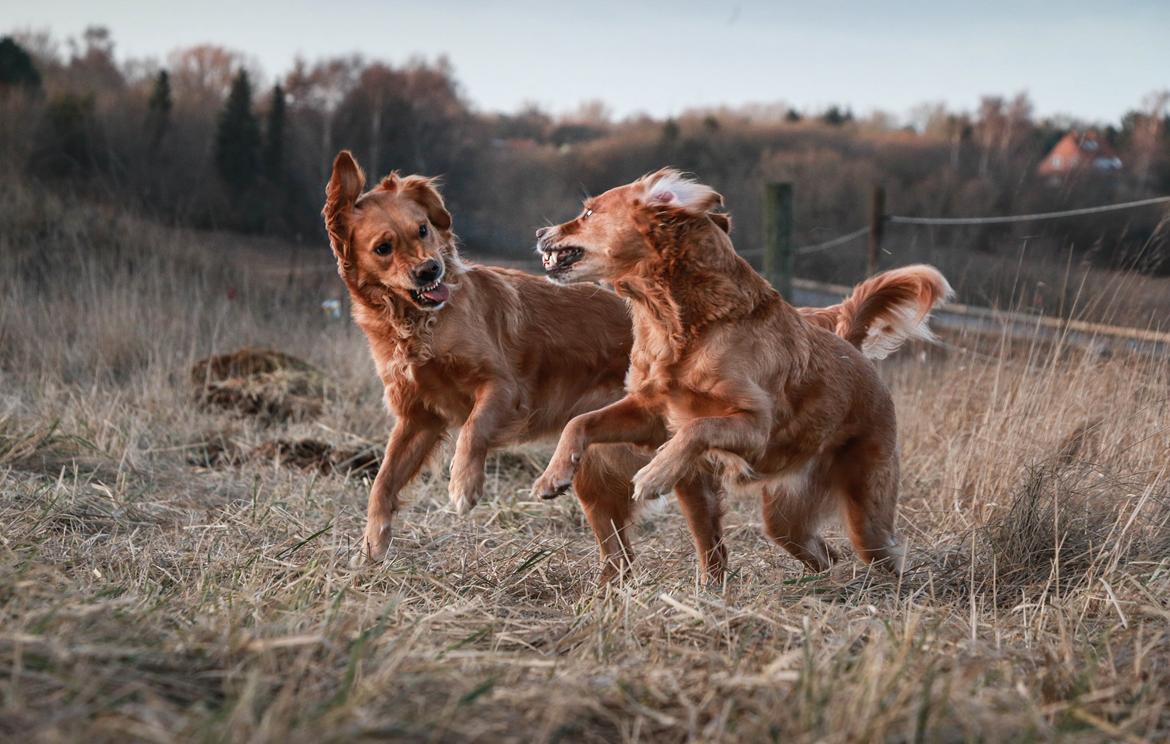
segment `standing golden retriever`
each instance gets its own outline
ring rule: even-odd
[[[351,294],[353,318],[366,334],[394,421],[385,456],[370,493],[363,552],[373,561],[386,555],[400,492],[414,477],[449,430],[459,426],[449,484],[451,503],[465,513],[483,496],[485,455],[493,448],[556,435],[571,418],[620,398],[633,339],[625,303],[612,292],[592,284],[559,285],[518,271],[467,264],[459,256],[450,216],[431,178],[391,174],[367,192],[365,176],[349,151],[338,154],[327,189],[323,215],[341,276]],[[600,546],[603,583],[628,567],[632,555],[627,528],[633,515],[630,478],[650,458],[643,452],[625,445],[598,446],[575,461],[572,483]],[[699,535],[700,568],[705,575],[720,576],[725,562],[719,531],[717,482],[701,473],[680,480],[674,488],[683,510]],[[851,316],[863,296],[855,293],[845,304],[813,311],[829,325]],[[716,215],[726,230],[726,217]],[[846,320],[842,329],[857,326]]]
[[[735,252],[721,216],[712,212],[723,200],[714,190],[666,169],[587,201],[577,219],[537,232],[546,270],[557,282],[605,281],[629,302],[635,326],[625,397],[597,411],[574,418],[565,429],[551,462],[532,490],[547,498],[564,490],[592,444],[621,442],[662,447],[634,476],[635,497],[658,495],[716,463],[728,489],[751,490],[761,496],[766,533],[815,572],[826,569],[836,556],[817,531],[822,518],[839,506],[852,542],[861,558],[901,571],[903,555],[894,527],[898,484],[898,462],[894,402],[863,352],[882,357],[909,336],[927,336],[926,316],[951,291],[944,278],[932,267],[920,266],[877,277],[858,288],[859,299],[828,313],[798,313]],[[699,533],[719,527],[692,523],[697,544],[705,541]]]
[[[323,214],[340,274],[351,294],[353,319],[365,331],[394,423],[385,456],[370,493],[363,551],[373,561],[386,555],[400,494],[451,429],[460,426],[450,470],[449,498],[460,514],[469,510],[483,497],[485,457],[491,448],[555,435],[571,417],[619,398],[632,341],[624,304],[612,293],[592,285],[557,286],[541,278],[513,270],[466,265],[458,254],[451,218],[431,178],[391,174],[365,193],[365,176],[350,152],[342,151],[335,160]],[[604,581],[627,566],[632,555],[625,529],[633,513],[628,478],[647,459],[630,448],[618,446],[592,453],[577,463],[576,490],[601,547]],[[715,501],[700,482],[679,484],[679,501],[702,506]]]

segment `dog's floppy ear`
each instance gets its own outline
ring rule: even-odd
[[[723,205],[723,198],[719,193],[672,168],[665,168],[641,178],[643,186],[645,203],[652,206],[662,206],[678,208],[695,215],[705,214],[718,207]]]
[[[732,222],[730,215],[725,213],[718,213],[712,212],[707,215],[723,232],[730,234]]]
[[[335,159],[331,176],[326,188],[326,202],[322,213],[333,250],[339,262],[348,262],[350,254],[348,235],[348,220],[355,204],[365,185],[365,175],[349,150],[342,150]]]
[[[431,224],[442,231],[449,231],[452,225],[452,217],[445,207],[444,201],[437,187],[438,179],[415,175],[411,175],[398,181],[398,188],[401,194],[414,200],[424,208]]]

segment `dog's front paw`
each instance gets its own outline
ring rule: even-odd
[[[484,480],[481,473],[479,477],[457,479],[453,478],[449,485],[449,497],[452,508],[461,516],[466,515],[483,497]]]
[[[567,491],[571,485],[582,458],[580,452],[563,449],[559,447],[543,474],[535,482],[531,492],[533,496],[548,500],[555,498]]]
[[[571,485],[580,457],[571,457],[563,458],[555,457],[541,476],[536,480],[532,488],[531,494],[542,499],[553,499],[566,492]]]
[[[634,487],[633,494],[633,500],[649,499],[669,494],[681,478],[681,474],[662,458],[656,457],[633,475],[632,482]]]
[[[453,487],[449,490],[449,495],[452,508],[461,516],[465,515],[471,511],[481,499],[482,495],[481,491],[468,491],[458,490]]]
[[[571,485],[571,476],[559,475],[551,475],[546,471],[534,484],[531,491],[532,496],[547,500],[553,499],[566,492]]]
[[[363,546],[359,555],[355,556],[354,565],[362,563],[369,564],[375,564],[384,560],[388,551],[391,535],[391,520],[369,520],[363,538]]]

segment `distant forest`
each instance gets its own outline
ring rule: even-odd
[[[797,244],[826,240],[865,224],[867,195],[873,184],[884,185],[891,213],[926,216],[997,215],[1060,209],[1170,193],[1170,140],[1166,93],[1152,93],[1113,124],[1036,117],[1027,94],[983,97],[969,113],[923,104],[905,122],[880,112],[859,118],[845,106],[802,112],[781,104],[692,111],[664,120],[643,116],[616,121],[600,102],[585,103],[575,113],[555,116],[534,107],[511,113],[477,111],[468,101],[445,60],[417,60],[398,66],[354,56],[300,62],[272,79],[243,52],[207,44],[173,51],[165,60],[120,59],[109,31],[97,26],[63,44],[46,33],[19,33],[0,39],[0,170],[7,178],[130,210],[171,225],[273,235],[304,243],[323,243],[319,214],[330,161],[339,148],[353,149],[371,177],[392,170],[440,176],[460,234],[472,255],[517,255],[531,247],[533,228],[571,216],[584,193],[595,193],[667,164],[691,171],[725,195],[740,249],[758,247],[762,183],[773,179],[795,185]],[[1146,209],[1093,219],[957,230],[903,230],[888,237],[893,245],[1011,254],[1026,239],[1055,256],[1069,254],[1094,264],[1170,273],[1165,210]],[[1065,132],[1095,128],[1125,164],[1119,173],[1054,179],[1037,175],[1036,166]],[[807,273],[829,274],[839,258],[827,254],[805,258]],[[781,82],[760,96],[782,100]]]

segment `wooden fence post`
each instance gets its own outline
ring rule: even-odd
[[[793,301],[792,290],[793,262],[792,239],[793,188],[791,183],[767,182],[765,186],[764,199],[764,276],[780,293],[789,302]]]
[[[885,213],[885,191],[880,185],[874,185],[871,194],[869,216],[869,227],[866,276],[872,276],[876,273],[880,256],[881,244],[884,231]]]

